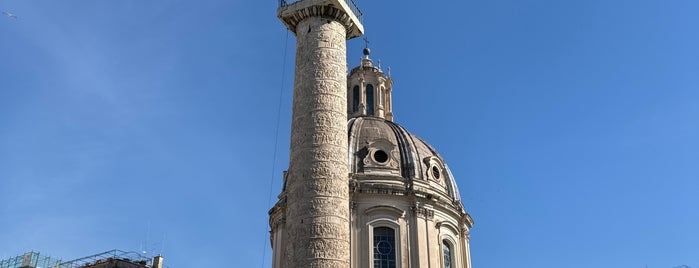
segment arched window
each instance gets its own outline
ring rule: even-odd
[[[394,229],[387,227],[375,227],[373,233],[373,244],[374,268],[396,268],[395,230]]]
[[[352,112],[357,112],[360,100],[360,95],[359,86],[354,86],[352,93],[353,102],[352,103]]]
[[[443,240],[443,260],[444,268],[451,268],[452,266],[452,256],[451,247],[449,243],[445,240]]]
[[[366,89],[366,100],[367,106],[366,104],[367,111],[367,115],[374,115],[374,88],[372,84],[367,84]]]

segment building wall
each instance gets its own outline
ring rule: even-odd
[[[457,211],[423,200],[416,199],[410,196],[398,195],[359,194],[350,199],[353,205],[352,213],[353,219],[351,232],[352,250],[353,248],[351,268],[373,268],[373,237],[372,232],[374,227],[390,227],[396,231],[396,238],[397,268],[406,267],[436,268],[444,267],[443,259],[443,241],[447,240],[451,247],[452,267],[470,268],[470,254],[468,248],[467,229],[461,227],[461,220]]]
[[[109,258],[110,259],[98,260],[94,263],[85,265],[80,268],[144,268],[148,267],[145,262],[133,262],[129,260],[125,260]]]

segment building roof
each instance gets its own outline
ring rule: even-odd
[[[431,194],[442,195],[455,202],[460,200],[459,192],[453,176],[445,161],[432,146],[397,123],[382,118],[370,116],[362,116],[349,119],[348,125],[349,145],[348,160],[350,164],[350,172],[354,178],[365,182],[373,180],[398,184],[410,191],[420,191]]]

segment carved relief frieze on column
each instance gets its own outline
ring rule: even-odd
[[[278,17],[296,37],[296,53],[289,165],[285,190],[286,209],[284,225],[285,235],[284,256],[274,257],[285,259],[279,262],[281,267],[336,268],[348,268],[350,260],[350,221],[349,186],[347,182],[349,171],[347,160],[348,151],[347,130],[347,77],[346,40],[363,35],[361,13],[352,2],[336,0],[300,0],[290,2],[282,1],[277,13]]]
[[[310,17],[298,22],[296,67],[294,89],[290,159],[287,190],[287,214],[286,223],[288,238],[286,247],[289,255],[288,267],[347,267],[349,263],[349,189],[347,178],[349,171],[347,161],[346,72],[345,27],[337,22],[318,17]]]

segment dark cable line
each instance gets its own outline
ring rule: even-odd
[[[269,191],[267,207],[269,208],[271,206],[273,191],[273,185],[276,166],[276,160],[278,148],[279,132],[280,121],[281,115],[281,110],[283,99],[283,92],[285,81],[286,60],[287,56],[289,34],[289,30],[287,30],[284,44],[284,48],[282,69],[281,82],[279,96],[275,134],[275,140],[274,145],[271,176],[269,186]],[[267,244],[267,240],[268,232],[266,231],[264,235],[263,251],[262,258],[261,267],[265,268],[264,267],[266,255]]]

